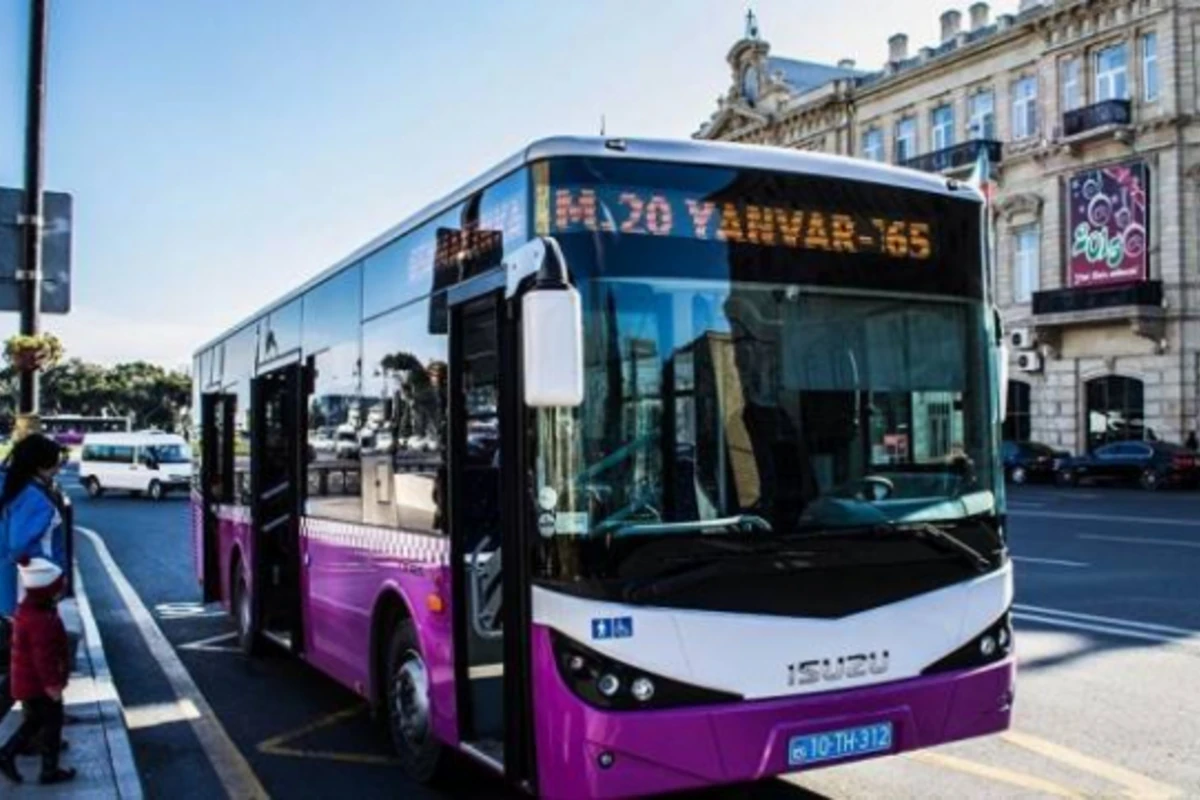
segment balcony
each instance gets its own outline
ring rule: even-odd
[[[906,160],[902,166],[929,172],[942,173],[964,171],[969,171],[979,156],[981,149],[986,148],[989,160],[993,164],[998,164],[1002,159],[1002,145],[999,141],[980,139],[974,139],[966,142]]]
[[[1035,292],[1032,299],[1032,310],[1039,337],[1053,341],[1062,328],[1078,325],[1124,322],[1130,324],[1135,334],[1157,341],[1162,338],[1165,328],[1165,314],[1163,284],[1156,279],[1123,285],[1060,289]]]
[[[1132,107],[1130,101],[1114,99],[1066,112],[1063,117],[1063,126],[1062,131],[1064,140],[1072,144],[1107,135],[1114,135],[1118,138],[1124,138],[1132,125]]]

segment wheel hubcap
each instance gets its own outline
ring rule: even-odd
[[[428,678],[426,667],[420,655],[410,649],[405,653],[403,661],[392,678],[392,712],[399,732],[407,744],[415,748],[424,744],[429,732],[429,711]]]
[[[1013,481],[1019,484],[1024,483],[1026,475],[1025,470],[1021,468],[1016,468],[1013,473]]]

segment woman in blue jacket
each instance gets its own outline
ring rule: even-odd
[[[64,563],[64,546],[60,506],[53,487],[53,480],[61,467],[63,447],[42,434],[31,434],[16,444],[12,451],[0,495],[0,614],[10,616],[14,613],[18,598],[17,562],[23,558],[43,557],[51,560],[65,572],[69,566]]]
[[[0,658],[4,662],[0,667],[0,721],[14,705],[8,683],[10,622],[18,601],[18,579],[17,562],[24,557],[43,557],[51,560],[66,573],[65,546],[60,502],[53,487],[53,481],[61,466],[64,448],[42,434],[31,434],[16,444],[10,454],[0,494],[0,641]]]

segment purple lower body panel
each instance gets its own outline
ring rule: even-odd
[[[533,635],[534,710],[540,796],[558,799],[636,797],[723,784],[749,782],[797,770],[788,764],[788,742],[795,736],[890,721],[894,730],[892,754],[1001,731],[1009,728],[1015,677],[1014,658],[985,667],[839,692],[711,706],[640,712],[605,712],[587,705],[570,691],[557,671],[548,628],[535,625]],[[612,754],[609,768],[599,766],[601,754]]]

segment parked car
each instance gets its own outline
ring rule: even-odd
[[[1041,480],[1052,481],[1060,465],[1070,457],[1070,453],[1063,450],[1056,450],[1047,445],[1037,442],[1025,442],[1005,441],[1002,445],[1001,455],[1006,478],[1016,484],[1024,484],[1028,482]]]
[[[1178,486],[1195,487],[1200,477],[1195,453],[1179,445],[1160,442],[1140,441],[1124,441],[1104,445],[1085,455],[1070,459],[1061,464],[1057,472],[1057,480],[1060,485],[1074,485],[1081,482],[1098,482],[1136,484],[1148,490],[1156,490],[1165,486]]]

